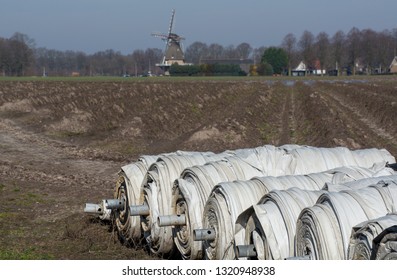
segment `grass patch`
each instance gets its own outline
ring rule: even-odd
[[[277,77],[265,76],[208,76],[186,77],[172,77],[168,76],[156,77],[128,77],[128,78],[113,76],[96,76],[92,77],[88,76],[76,77],[71,77],[67,76],[63,77],[43,77],[39,76],[21,77],[0,77],[0,82],[45,82],[112,82],[135,83],[159,83],[164,82],[169,83],[178,82],[201,81],[257,81],[320,81],[324,80],[329,81],[336,80],[334,81],[353,80],[368,80],[381,79],[387,81],[393,81],[397,75],[388,75],[384,76],[372,75],[357,75],[355,76],[315,76],[297,77],[281,76]]]
[[[3,260],[50,260],[55,258],[51,254],[38,252],[35,248],[31,247],[23,250],[19,250],[13,249],[11,250],[7,249],[0,249],[0,259]]]
[[[99,148],[104,151],[107,151],[113,154],[117,153],[123,155],[127,156],[134,155],[141,153],[144,149],[145,148],[141,146],[137,143],[132,143],[129,141],[107,141],[109,142],[105,142],[95,143],[95,144],[93,148]]]
[[[41,196],[41,195],[36,194],[32,193],[28,193],[24,195],[25,200],[32,203],[36,202],[41,203],[45,202],[44,201],[44,200]]]
[[[258,123],[257,128],[262,141],[265,143],[271,143],[273,136],[273,132],[270,125],[268,123],[264,122],[263,122],[259,124]]]
[[[32,193],[25,193],[20,195],[16,198],[15,199],[15,204],[20,207],[26,207],[31,206],[37,203],[44,203],[46,202],[42,196],[38,194]]]
[[[16,213],[4,212],[0,212],[0,220],[12,219],[18,215]]]
[[[191,104],[190,107],[192,113],[195,117],[200,118],[202,116],[202,112],[198,105],[196,104]]]

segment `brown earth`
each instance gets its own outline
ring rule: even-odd
[[[397,157],[397,127],[394,122],[397,118],[397,77],[324,80],[316,79],[306,80],[251,79],[177,80],[170,79],[110,81],[0,81],[0,259],[149,259],[155,257],[120,244],[110,224],[104,224],[83,213],[84,204],[111,197],[120,167],[137,159],[138,155],[187,150],[220,152],[225,150],[260,146],[266,144],[280,145],[290,143],[323,147],[345,146],[353,149],[374,147],[385,148]]]

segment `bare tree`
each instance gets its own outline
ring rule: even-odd
[[[394,54],[395,46],[395,39],[394,39],[392,31],[385,30],[382,32],[375,33],[377,38],[375,44],[376,45],[375,52],[374,57],[375,55],[376,62],[375,67],[377,67],[378,73],[382,73],[387,72],[391,61],[392,61],[395,56]]]
[[[205,43],[199,42],[195,42],[186,48],[185,55],[185,60],[192,63],[197,64],[199,64],[201,59],[206,58],[206,57],[208,53],[208,47]]]
[[[7,44],[8,50],[8,54],[9,58],[8,67],[10,75],[23,76],[31,65],[33,65],[33,51],[22,41],[15,39],[9,39]]]
[[[393,55],[396,56],[397,56],[397,28],[393,28],[392,33],[391,31],[394,43],[394,50]]]
[[[291,76],[292,64],[293,62],[294,64],[294,59],[296,56],[296,36],[291,33],[290,33],[286,35],[283,40],[281,46],[285,51],[287,55],[288,61],[288,75]]]
[[[229,45],[224,48],[224,53],[223,57],[226,59],[232,59],[239,58],[239,54],[237,52],[235,47],[233,46],[235,45]]]
[[[348,63],[349,65],[352,69],[352,74],[355,75],[356,73],[358,61],[360,56],[361,48],[361,34],[359,29],[355,27],[353,27],[349,32],[347,35],[347,43],[348,59]]]
[[[304,31],[298,43],[303,59],[305,63],[308,68],[312,68],[314,64],[315,59],[314,46],[314,35],[310,32],[306,30],[307,31]]]
[[[235,50],[237,57],[235,58],[243,59],[247,59],[250,55],[253,49],[252,48],[248,43],[240,43],[235,49]]]
[[[131,54],[134,67],[134,71],[135,75],[140,75],[145,73],[145,65],[146,67],[145,58],[145,52],[142,50],[138,49],[138,50],[133,51],[132,56]]]
[[[78,72],[82,75],[86,76],[90,74],[90,66],[89,61],[87,55],[83,52],[77,52],[73,54],[75,61],[75,66]]]
[[[160,67],[156,67],[156,63],[160,63],[162,61],[163,57],[163,52],[161,49],[155,48],[150,48],[145,51],[145,61],[146,61],[149,68],[148,67],[148,71],[151,71],[152,73],[159,74]]]
[[[15,32],[11,37],[10,40],[15,40],[23,43],[27,45],[28,48],[33,49],[37,46],[36,45],[35,40],[31,38],[27,35],[19,32]]]
[[[5,38],[0,38],[0,68],[2,72],[2,75],[5,76],[8,71],[10,62],[10,54],[8,46],[8,40],[4,39]]]
[[[110,49],[107,50],[98,52],[91,56],[91,58],[94,74],[105,75],[116,76],[120,76],[124,74],[125,68],[125,61],[123,57],[120,52]]]
[[[212,43],[214,44],[209,45],[208,50],[207,58],[212,59],[218,59],[222,58],[224,51],[224,49],[222,45],[216,43]]]
[[[331,40],[331,50],[332,48],[331,55],[331,61],[336,64],[335,65],[335,69],[337,73],[338,77],[340,75],[343,63],[344,63],[344,59],[346,56],[345,47],[345,43],[346,37],[343,31],[337,31],[334,35]]]
[[[262,46],[263,47],[256,48],[253,50],[252,55],[253,60],[254,64],[259,64],[261,61],[263,55],[266,49],[266,47]]]
[[[330,43],[328,34],[324,32],[320,32],[316,37],[315,47],[316,51],[316,56],[320,63],[321,75],[322,77],[323,75],[323,70],[327,68],[329,59],[329,47]]]
[[[361,38],[360,43],[361,53],[362,63],[366,66],[365,69],[367,74],[373,73],[372,72],[372,68],[376,67],[378,66],[378,62],[376,57],[375,57],[377,50],[377,41],[378,37],[376,32],[370,29],[365,29],[360,32]]]

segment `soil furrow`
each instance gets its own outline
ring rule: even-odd
[[[338,80],[327,82],[312,80],[247,79],[202,81],[193,79],[184,81],[167,80],[156,82],[42,82],[1,81],[0,87],[0,258],[27,259],[151,259],[147,252],[134,250],[125,246],[116,240],[110,223],[103,223],[84,214],[83,209],[86,202],[98,203],[102,199],[112,197],[119,168],[145,154],[155,154],[179,150],[220,151],[265,145],[297,144],[324,147],[345,146],[351,148],[386,148],[397,157],[397,129],[394,122],[397,117],[397,80],[393,77],[382,77],[371,81],[357,82]]]
[[[280,138],[278,144],[279,145],[288,144],[292,142],[293,142],[290,136],[291,136],[291,128],[292,104],[291,106],[292,101],[291,92],[286,90],[286,92],[281,93],[285,96],[284,105],[282,110],[281,119],[282,117],[281,124],[281,129]]]
[[[355,137],[362,147],[370,147],[382,145],[383,147],[388,149],[392,153],[396,154],[397,141],[394,137],[386,132],[381,128],[380,128],[373,122],[371,120],[364,117],[354,107],[347,104],[336,95],[331,92],[321,90],[320,95],[323,99],[324,97],[326,103],[335,110],[340,117],[351,129],[357,136]]]

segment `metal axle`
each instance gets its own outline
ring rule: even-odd
[[[148,205],[147,204],[144,204],[140,205],[130,205],[130,216],[148,216],[150,214],[150,210]]]
[[[257,254],[255,246],[252,244],[248,244],[250,245],[240,245],[236,246],[236,254],[238,258],[255,257],[257,256]]]
[[[88,203],[87,202],[83,212],[91,214],[98,215],[101,220],[110,220],[112,210],[108,208],[108,204],[107,204],[106,200],[102,200],[102,202],[98,204]]]
[[[94,214],[98,214],[98,215],[103,213],[103,208],[101,204],[86,203],[84,210],[85,213]]]
[[[106,207],[107,209],[116,210],[120,210],[120,211],[124,210],[124,206],[125,202],[124,199],[107,199],[106,201],[105,199]]]
[[[216,233],[214,229],[196,229],[194,230],[193,231],[193,237],[194,241],[211,241],[215,240],[216,236]]]
[[[182,215],[173,215],[159,216],[157,219],[158,224],[160,227],[171,226],[181,226],[186,225],[186,218],[184,214],[180,214]]]

